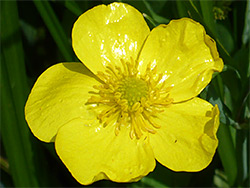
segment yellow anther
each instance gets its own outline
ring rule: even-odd
[[[140,107],[140,103],[138,102],[134,103],[134,105],[132,107],[131,112],[135,112],[138,111],[139,107]]]
[[[98,72],[97,75],[102,82],[100,86],[92,86],[96,91],[91,91],[90,94],[94,94],[88,100],[87,104],[91,104],[92,108],[102,109],[102,110],[97,117],[104,126],[114,126],[114,134],[118,135],[121,130],[125,127],[130,129],[129,135],[131,139],[137,139],[141,138],[143,134],[147,133],[155,134],[160,127],[161,126],[155,123],[155,119],[159,113],[163,112],[165,108],[166,108],[173,103],[173,99],[169,98],[169,92],[172,87],[166,86],[165,78],[163,74],[156,75],[156,65],[148,64],[145,74],[138,74],[138,68],[139,62],[131,58],[129,63],[121,59],[121,66],[107,65],[105,72]]]

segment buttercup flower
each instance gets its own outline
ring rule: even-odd
[[[220,72],[223,67],[223,63],[218,54],[214,40],[206,34],[203,26],[189,18],[184,18],[172,21],[167,25],[160,25],[150,31],[141,13],[129,5],[121,3],[113,3],[107,6],[103,5],[97,6],[82,14],[74,24],[72,35],[73,49],[82,63],[59,63],[47,69],[37,80],[28,98],[25,109],[26,119],[32,132],[36,137],[45,142],[55,142],[56,151],[58,155],[77,181],[86,185],[102,179],[107,179],[117,182],[131,182],[136,181],[154,170],[157,161],[171,170],[195,172],[206,168],[212,159],[218,144],[216,134],[219,124],[219,111],[217,106],[213,106],[197,96],[211,80],[213,72]]]

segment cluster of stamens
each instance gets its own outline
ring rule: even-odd
[[[147,67],[145,75],[138,74],[138,62],[132,59],[129,63],[121,59],[122,67],[114,66],[110,64],[106,66],[105,72],[98,72],[97,75],[102,82],[102,84],[98,86],[92,86],[99,92],[90,92],[94,95],[88,100],[87,104],[92,104],[93,108],[101,107],[102,109],[98,116],[98,118],[104,127],[110,125],[115,126],[115,134],[118,135],[122,126],[130,127],[130,136],[132,140],[135,137],[139,139],[145,131],[154,134],[155,134],[156,130],[160,128],[160,125],[156,124],[154,120],[157,116],[157,114],[163,112],[165,108],[172,104],[173,100],[169,96],[170,87],[165,86],[165,82],[163,74],[156,75],[156,65],[152,69],[150,63]]]

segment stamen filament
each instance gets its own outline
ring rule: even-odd
[[[172,87],[166,87],[166,83],[163,73],[156,75],[157,66],[148,64],[145,74],[141,75],[138,70],[139,61],[134,61],[131,57],[130,62],[126,62],[121,58],[121,66],[107,65],[105,72],[98,72],[97,75],[100,78],[102,85],[92,87],[99,92],[91,91],[92,96],[91,96],[86,104],[97,104],[90,106],[94,109],[102,106],[102,110],[97,117],[103,125],[104,127],[109,126],[114,126],[114,134],[118,135],[121,130],[121,127],[130,128],[129,135],[131,139],[139,139],[146,133],[156,134],[158,129],[162,127],[155,123],[154,119],[157,118],[157,114],[162,113],[164,109],[173,103],[173,99],[169,98],[169,93]]]

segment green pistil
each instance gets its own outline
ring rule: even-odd
[[[131,107],[137,102],[140,102],[143,97],[147,98],[148,94],[148,87],[146,82],[140,79],[132,77],[133,78],[126,78],[120,82],[118,90],[121,94],[121,99],[126,99],[128,102],[128,106]]]

